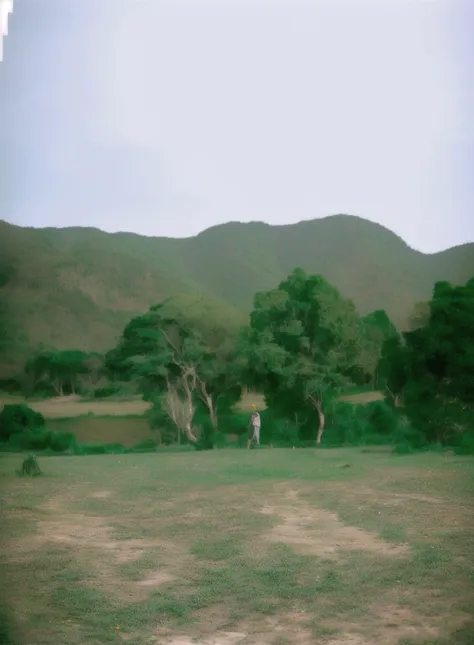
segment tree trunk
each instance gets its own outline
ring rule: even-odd
[[[197,439],[193,432],[192,426],[191,422],[187,422],[186,425],[185,431],[188,438],[192,443],[197,443]]]
[[[325,427],[325,416],[322,407],[319,403],[316,407],[318,414],[319,422],[319,426],[317,434],[316,443],[320,445],[321,442]]]
[[[157,439],[157,449],[158,451],[158,447],[162,445],[162,434],[160,429],[156,429]]]
[[[55,380],[53,379],[51,383],[58,396],[63,396],[63,385],[61,381]]]
[[[215,431],[218,431],[218,421],[217,414],[214,401],[213,402],[212,396],[208,394],[205,382],[199,379],[199,381],[201,392],[201,397],[204,402],[209,410],[209,414],[212,425]]]

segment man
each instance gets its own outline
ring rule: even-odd
[[[260,416],[256,409],[256,405],[252,405],[253,412],[251,417],[250,424],[251,428],[250,429],[248,441],[248,448],[252,448],[251,447],[254,440],[257,446],[260,444],[260,433],[261,421]]]

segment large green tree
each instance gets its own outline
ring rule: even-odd
[[[429,312],[424,325],[404,334],[398,341],[392,341],[386,344],[382,361],[388,384],[394,400],[401,405],[414,426],[422,435],[424,441],[446,443],[457,440],[462,433],[473,433],[472,422],[474,415],[474,278],[464,285],[454,286],[442,281],[435,285],[433,296],[429,304]]]
[[[124,374],[126,378],[138,378],[143,395],[154,403],[155,410],[162,410],[174,423],[178,432],[184,431],[190,441],[195,443],[197,439],[193,428],[196,412],[200,408],[205,410],[214,431],[219,431],[219,413],[234,404],[239,398],[241,392],[237,368],[231,356],[232,347],[225,342],[225,334],[206,335],[183,316],[169,310],[166,302],[154,306],[146,313],[131,320],[127,325],[117,347],[112,353],[115,371]],[[108,358],[110,366],[112,356],[109,352]]]
[[[359,355],[357,363],[351,369],[350,377],[358,384],[370,384],[374,390],[382,385],[379,370],[379,362],[384,344],[387,340],[397,337],[398,333],[394,325],[384,310],[377,310],[361,319],[361,324],[359,350]]]
[[[263,390],[267,405],[279,414],[302,425],[305,438],[314,438],[320,443],[324,432],[326,409],[349,381],[347,375],[359,359],[361,325],[359,317],[352,302],[342,298],[338,291],[321,276],[309,276],[301,269],[296,269],[274,290],[257,294],[255,298],[250,327],[243,340],[248,358],[248,383]]]
[[[68,393],[76,393],[80,380],[81,376],[87,374],[89,369],[87,362],[89,358],[88,354],[80,350],[39,350],[37,354],[32,357],[25,363],[24,372],[27,388],[30,392],[34,391],[40,382],[45,382],[52,387],[58,396],[62,396]]]

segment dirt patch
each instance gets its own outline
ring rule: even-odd
[[[431,504],[440,504],[447,503],[446,501],[436,497],[427,496],[423,495],[415,494],[388,493],[387,493],[383,493],[388,496],[391,497],[390,502],[395,504],[403,502],[407,500],[419,501]]]
[[[376,391],[370,391],[349,395],[344,395],[340,397],[341,401],[349,402],[355,404],[364,404],[369,403],[375,401],[383,400],[384,396],[382,392]]]
[[[100,518],[83,514],[71,514],[66,518],[43,520],[38,521],[38,527],[45,541],[55,542],[72,546],[78,549],[92,551],[96,550],[109,552],[113,555],[117,563],[121,564],[135,561],[142,555],[145,549],[157,546],[156,541],[140,539],[116,540],[109,535],[111,530]]]
[[[332,557],[345,550],[357,550],[393,556],[405,555],[409,551],[406,546],[394,545],[380,539],[377,535],[363,530],[357,527],[344,525],[339,519],[337,514],[320,508],[309,506],[298,499],[297,491],[289,491],[286,495],[289,505],[266,506],[261,509],[262,513],[278,517],[283,521],[273,528],[266,537],[272,541],[285,543],[291,545],[298,551],[304,554],[309,554]]]
[[[332,639],[326,642],[325,645],[377,645],[373,640],[369,641],[362,637],[357,635],[350,634],[346,634],[336,639]]]
[[[112,491],[98,491],[91,494],[90,497],[100,499],[106,499],[110,497],[112,493],[110,492]]]
[[[222,632],[221,634],[212,636],[213,637],[202,639],[198,639],[185,636],[179,636],[166,640],[159,640],[158,643],[165,645],[236,645],[245,641],[245,645],[250,641],[246,640],[247,636],[245,633],[237,632]]]
[[[107,524],[107,519],[80,513],[66,513],[61,507],[60,500],[56,498],[49,501],[42,507],[49,510],[55,516],[37,520],[38,534],[28,540],[30,558],[32,550],[44,548],[45,543],[54,543],[70,547],[73,551],[75,557],[88,571],[93,561],[94,578],[89,583],[107,589],[108,594],[112,590],[114,595],[124,602],[138,602],[144,599],[157,587],[175,579],[170,572],[162,570],[150,572],[146,578],[137,581],[123,578],[117,567],[136,561],[149,550],[160,548],[175,553],[174,545],[160,540],[132,539],[115,539],[111,534],[113,529]],[[20,554],[26,545],[17,545]],[[104,494],[109,491],[97,491]],[[117,518],[111,518],[111,522]]]
[[[330,641],[325,645],[397,645],[400,641],[427,642],[432,642],[443,636],[449,639],[450,630],[463,625],[468,617],[460,612],[443,613],[426,616],[405,606],[394,604],[376,604],[371,606],[361,619],[356,622],[347,622],[342,620],[324,621],[322,626],[342,632],[340,636]]]
[[[158,587],[162,585],[172,581],[176,579],[175,576],[161,569],[146,578],[136,583],[141,587]]]

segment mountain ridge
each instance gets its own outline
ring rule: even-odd
[[[405,327],[416,302],[429,298],[435,281],[446,280],[458,284],[474,276],[474,243],[467,243],[432,254],[427,254],[412,248],[400,237],[385,227],[356,216],[334,215],[325,218],[275,226],[260,222],[230,222],[211,227],[194,236],[186,238],[153,237],[124,232],[108,233],[93,227],[36,228],[16,226],[0,220],[0,297],[10,332],[5,355],[13,362],[39,343],[60,348],[72,346],[103,351],[113,345],[128,319],[166,297],[173,296],[179,306],[219,320],[226,325],[237,324],[246,320],[255,292],[274,288],[297,265],[309,272],[322,274],[347,297],[352,298],[361,314],[384,308],[399,327]]]

